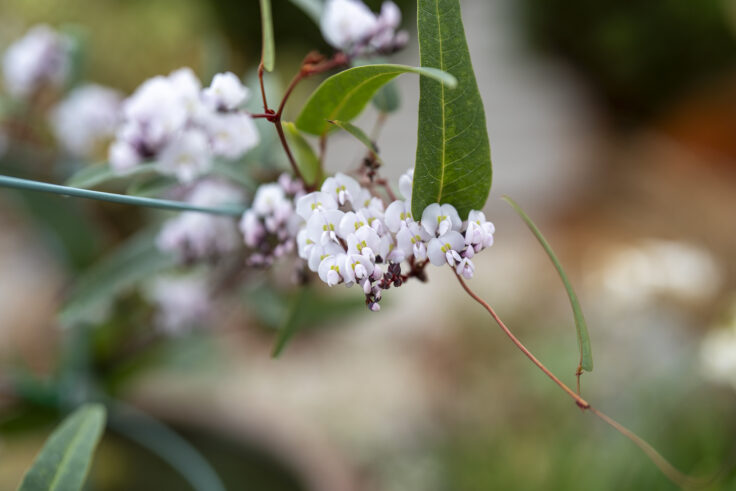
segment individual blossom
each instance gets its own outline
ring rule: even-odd
[[[414,168],[412,167],[405,173],[400,176],[399,181],[399,188],[400,194],[404,197],[405,201],[411,203],[412,197],[413,180],[414,172]]]
[[[462,226],[462,222],[456,210],[452,205],[446,204],[441,205],[436,203],[428,206],[424,209],[421,219],[421,224],[430,235],[435,236],[441,236],[446,234],[450,231],[459,231]]]
[[[236,75],[230,72],[220,73],[215,75],[209,87],[203,91],[203,99],[211,108],[217,111],[228,111],[237,109],[241,104],[245,102],[248,96],[248,89],[244,86]]]
[[[9,94],[15,97],[26,98],[45,86],[60,88],[66,83],[70,70],[71,42],[69,38],[42,24],[33,27],[20,39],[11,44],[4,55],[2,67],[4,76],[5,86]]]
[[[391,203],[386,209],[384,222],[389,231],[396,233],[404,226],[413,221],[411,210],[411,203],[408,201],[400,201],[398,200]]]
[[[179,275],[160,276],[151,281],[144,290],[145,296],[156,306],[155,324],[164,331],[171,334],[179,334],[203,324],[212,309],[212,301],[209,286],[205,277],[197,274]]]
[[[391,1],[384,2],[380,13],[377,17],[361,0],[328,0],[323,12],[320,24],[323,35],[329,44],[352,57],[376,54],[388,54],[396,51],[404,47],[408,40],[408,34],[404,31],[397,31],[401,21],[401,14],[397,6]]]
[[[473,253],[477,253],[493,244],[493,235],[495,232],[495,226],[490,222],[486,220],[485,214],[481,211],[471,210],[468,217],[465,235],[465,242],[468,247],[473,249]]]
[[[197,177],[206,173],[212,167],[212,159],[206,134],[200,130],[193,128],[183,130],[164,147],[158,158],[158,169],[165,174],[176,176],[180,182],[187,183],[194,181]]]
[[[403,252],[405,258],[414,257],[416,260],[423,261],[427,259],[427,242],[432,238],[426,230],[422,226],[417,223],[412,221],[401,228],[396,235],[399,249]]]
[[[233,218],[192,211],[181,213],[176,217],[165,222],[157,238],[157,244],[160,250],[176,254],[181,261],[187,262],[212,259],[232,253],[240,247],[241,241],[236,222]],[[242,195],[239,189],[231,185],[216,180],[207,180],[197,183],[186,201],[196,206],[207,206],[211,207],[234,204],[242,202]]]
[[[341,207],[349,202],[354,207],[359,203],[358,198],[361,198],[361,187],[356,180],[342,173],[338,173],[333,177],[328,177],[321,186],[321,191],[331,196]]]
[[[93,159],[106,144],[113,138],[119,119],[122,96],[118,91],[95,84],[88,84],[75,89],[53,109],[50,115],[50,122],[55,135],[63,148],[71,155],[82,158]]]
[[[436,266],[441,266],[447,264],[454,267],[463,261],[461,254],[465,247],[465,242],[463,236],[458,232],[452,230],[439,237],[432,238],[427,245],[427,256],[432,264]]]
[[[296,203],[296,213],[305,221],[309,220],[313,213],[318,211],[335,210],[338,208],[337,201],[329,194],[321,192],[312,192],[299,198]]]
[[[203,121],[203,127],[209,135],[213,154],[231,159],[237,159],[259,143],[259,134],[254,122],[248,114],[240,112],[233,113],[216,113],[208,115]]]

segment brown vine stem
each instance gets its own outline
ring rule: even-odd
[[[648,443],[627,428],[604,413],[594,408],[584,399],[553,374],[549,369],[534,356],[503,322],[491,306],[470,289],[464,280],[460,275],[455,275],[465,291],[477,302],[487,310],[497,324],[518,348],[546,375],[571,397],[582,410],[588,410],[600,419],[637,445],[670,481],[684,489],[690,489],[701,488],[712,484],[724,475],[733,465],[726,466],[712,477],[706,478],[694,478],[683,473],[677,469]]]

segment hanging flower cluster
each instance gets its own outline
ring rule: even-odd
[[[123,172],[147,161],[156,161],[158,170],[162,173],[175,176],[182,182],[190,182],[210,170],[216,157],[235,159],[257,145],[259,138],[257,130],[251,116],[239,109],[248,97],[248,89],[244,87],[237,76],[229,72],[216,75],[208,88],[202,89],[200,82],[189,68],[182,68],[165,77],[157,76],[143,83],[123,104],[123,120],[109,153],[110,164],[114,169]]]
[[[471,258],[477,253],[493,244],[494,227],[480,211],[471,211],[466,222],[462,221],[454,207],[447,204],[432,204],[425,209],[420,221],[415,221],[411,213],[410,198],[411,171],[400,178],[400,187],[407,200],[397,200],[385,207],[383,201],[351,177],[340,173],[326,179],[320,190],[296,198],[295,210],[302,223],[297,235],[298,253],[311,271],[318,273],[321,280],[331,287],[342,283],[348,287],[358,284],[365,294],[367,307],[378,312],[383,290],[400,285],[410,277],[424,278],[424,268],[429,263],[439,267],[448,264],[467,279],[473,276],[474,268]],[[240,225],[247,237],[252,222],[250,210]],[[289,209],[286,202],[274,199],[269,210],[280,208]],[[283,198],[283,194],[276,193],[270,185],[266,185],[269,194]]]
[[[32,96],[38,90],[46,86],[60,88],[66,83],[70,73],[71,63],[71,40],[66,36],[57,32],[48,26],[41,24],[32,28],[21,38],[9,46],[3,58],[3,69],[5,88],[12,97],[25,98]]]
[[[388,1],[383,3],[380,14],[376,16],[361,0],[327,0],[321,20],[321,29],[324,37],[330,45],[344,52],[350,57],[368,56],[378,54],[390,54],[403,48],[408,43],[408,33],[404,31],[397,31],[401,22],[401,12],[394,2]]]

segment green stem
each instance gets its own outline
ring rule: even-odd
[[[246,210],[240,206],[224,207],[210,207],[198,206],[182,202],[141,197],[102,192],[59,185],[52,184],[0,175],[0,187],[41,192],[108,202],[168,210],[183,211],[190,211],[221,215],[240,216]]]

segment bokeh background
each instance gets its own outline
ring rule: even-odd
[[[160,338],[134,292],[120,296],[110,319],[80,330],[60,330],[56,316],[74,280],[142,226],[141,210],[0,190],[0,489],[13,489],[65,408],[99,390],[126,405],[134,416],[111,424],[95,460],[88,489],[110,490],[189,489],[180,468],[200,469],[189,451],[195,448],[218,473],[228,489],[287,490],[675,490],[632,443],[574,405],[520,355],[478,306],[463,294],[448,271],[432,271],[431,281],[390,291],[379,315],[365,312],[356,291],[319,292],[295,305],[316,319],[293,340],[279,359],[270,358],[275,332],[292,304],[267,284],[266,274],[256,275],[239,294],[219,303],[214,319],[193,332]],[[462,0],[466,29],[488,120],[494,166],[494,187],[485,211],[497,226],[496,245],[476,260],[476,278],[470,282],[551,369],[572,385],[577,361],[575,332],[564,289],[539,245],[499,197],[507,193],[521,203],[546,233],[575,284],[589,324],[596,366],[582,381],[586,398],[649,441],[683,471],[705,476],[732,462],[736,432],[736,5],[732,0],[650,0],[646,2],[603,0]],[[257,2],[228,0],[1,0],[0,5],[0,49],[39,21],[73,33],[80,41],[79,77],[130,92],[148,77],[190,65],[206,83],[219,70],[247,74],[259,62],[260,32]],[[329,50],[313,22],[287,0],[273,0],[277,43],[277,70],[271,81],[288,80],[307,50]],[[408,76],[399,80],[403,109],[389,119],[379,141],[388,177],[396,178],[414,161],[418,80]],[[63,170],[43,141],[12,149],[0,162],[4,173],[55,181]],[[327,165],[332,171],[350,168],[359,160],[360,150],[348,137],[336,140]],[[400,1],[412,42],[391,61],[417,65],[414,1]],[[286,114],[294,115],[317,81],[300,86]],[[713,489],[732,489],[736,482],[731,470]],[[371,125],[377,114],[370,108],[359,121]]]

